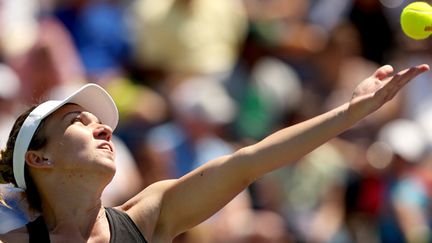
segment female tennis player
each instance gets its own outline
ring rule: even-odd
[[[403,86],[418,75],[428,70],[430,66],[423,64],[399,72],[393,75],[393,68],[388,65],[381,67],[356,87],[350,100],[344,104],[316,117],[278,131],[253,145],[242,148],[232,154],[217,158],[209,162],[178,179],[159,181],[149,186],[122,205],[112,208],[104,207],[101,202],[101,194],[115,174],[115,150],[111,138],[118,121],[117,109],[111,97],[100,87],[94,84],[87,84],[63,100],[45,102],[27,111],[18,118],[12,130],[5,150],[1,152],[0,179],[2,183],[11,183],[25,191],[31,207],[41,213],[38,218],[25,226],[0,236],[0,242],[171,242],[176,236],[209,218],[254,181],[267,173],[299,159],[317,147],[349,128],[393,98]]]

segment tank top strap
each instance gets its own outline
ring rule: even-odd
[[[112,208],[105,208],[106,213],[109,224],[111,235],[110,243],[122,243],[126,242],[135,243],[147,243],[147,242],[139,229],[130,217],[126,213],[116,209]]]
[[[27,224],[26,225],[28,231],[29,237],[29,242],[32,243],[49,243],[50,241],[49,232],[46,226],[46,224],[42,216],[39,216],[37,219]]]

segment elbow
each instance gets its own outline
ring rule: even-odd
[[[246,187],[248,186],[260,177],[261,175],[257,161],[256,155],[254,156],[255,152],[251,146],[249,146],[240,149],[233,153],[230,160],[234,163],[236,173],[237,171],[238,178],[242,180],[242,184]]]

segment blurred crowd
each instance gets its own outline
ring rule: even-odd
[[[420,63],[432,63],[432,40],[413,41],[402,34],[399,21],[400,11],[411,1],[395,0],[107,0],[0,0],[0,147],[4,147],[13,122],[22,108],[47,99],[61,97],[87,82],[98,83],[109,91],[118,106],[121,119],[113,137],[117,148],[117,174],[102,196],[106,206],[118,205],[155,181],[179,177],[209,160],[260,140],[273,131],[312,117],[348,101],[356,84],[373,73],[380,65],[391,64],[396,70]],[[376,113],[293,164],[260,178],[210,219],[176,238],[175,242],[197,243],[326,242],[432,242],[432,122],[432,73],[428,72],[406,86],[402,93]]]

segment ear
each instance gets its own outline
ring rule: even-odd
[[[31,151],[27,151],[25,155],[25,160],[28,165],[33,167],[40,168],[52,168],[53,164],[51,160],[50,159],[43,156],[42,152],[30,150]]]

